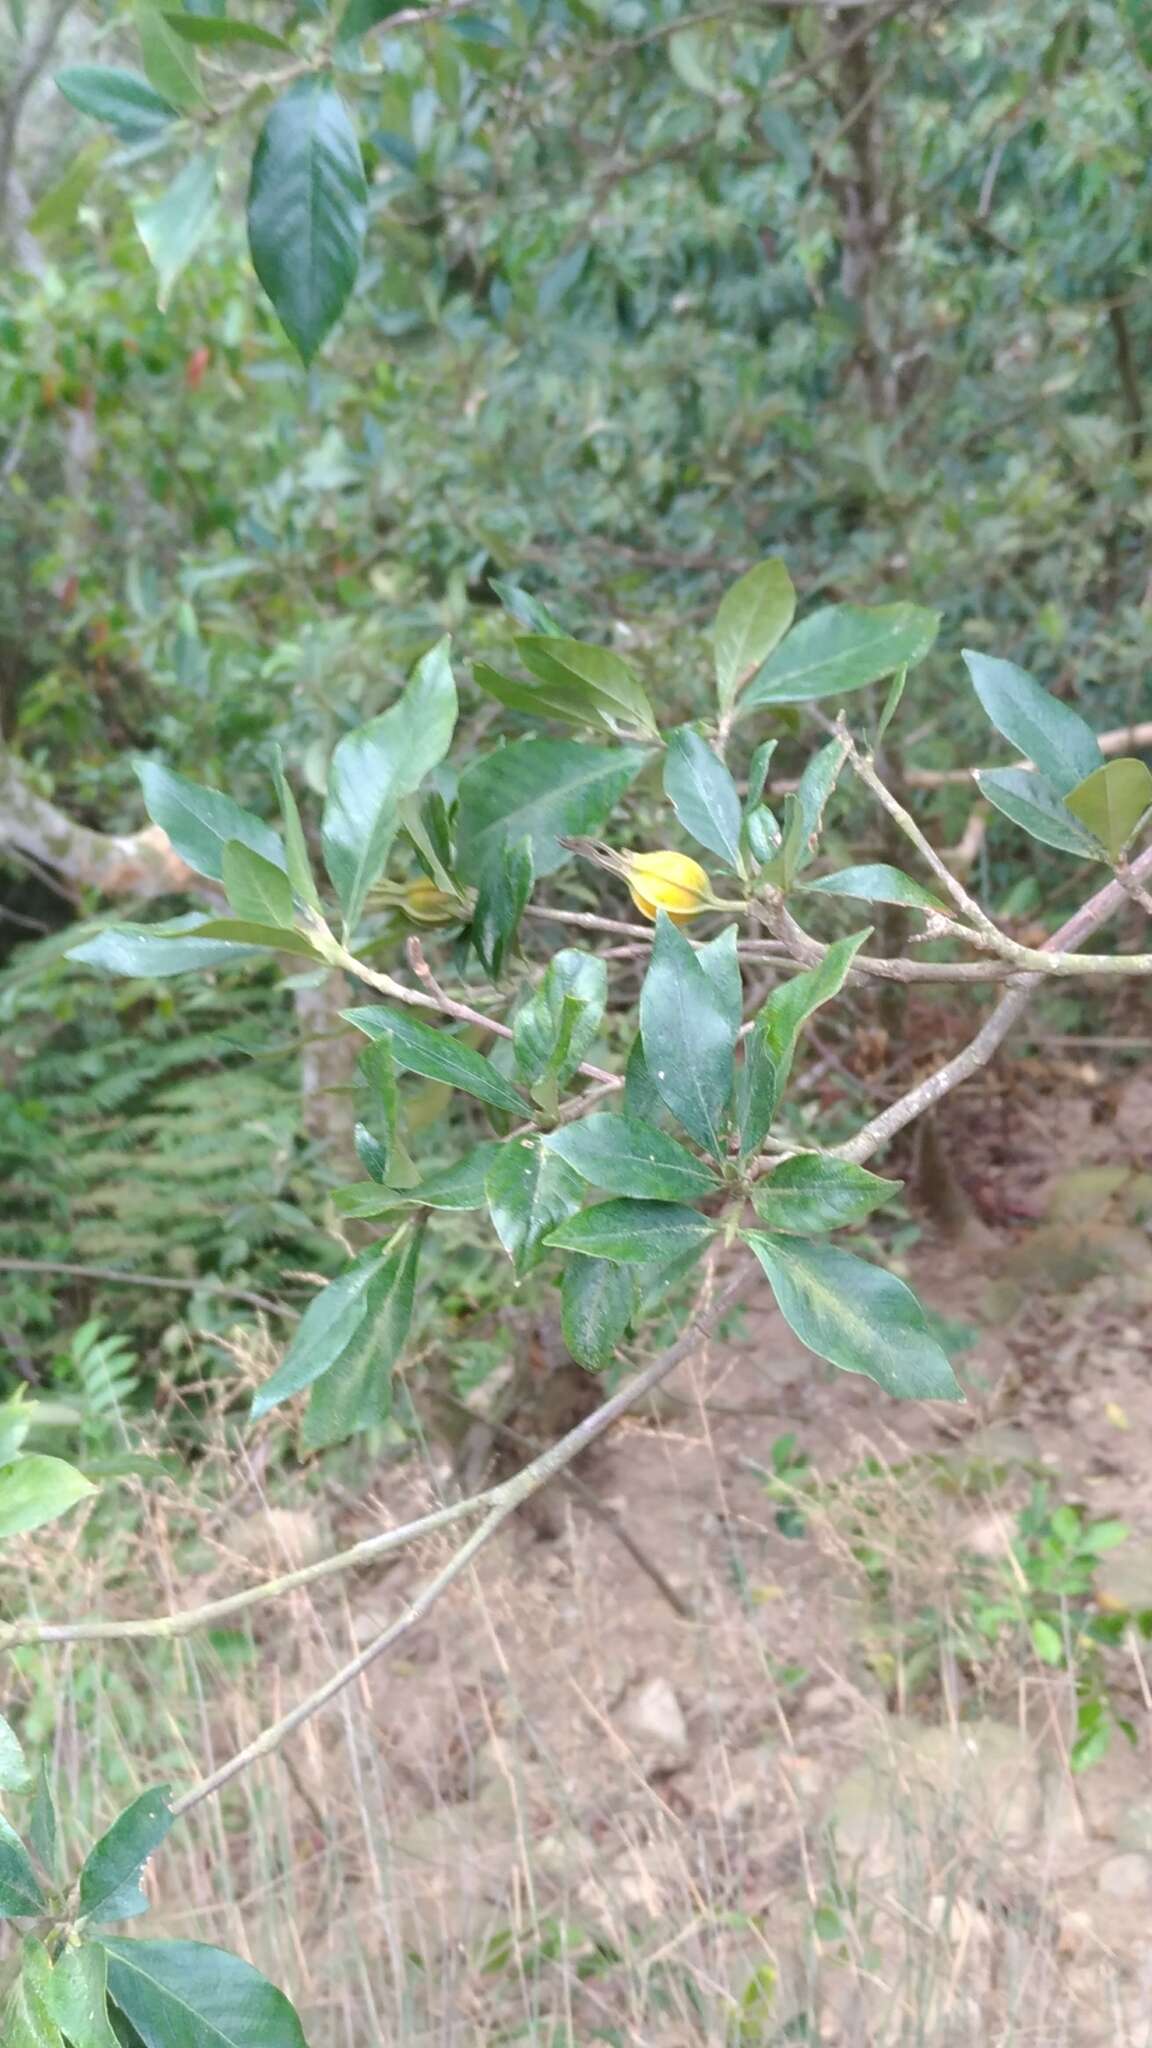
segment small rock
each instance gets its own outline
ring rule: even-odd
[[[646,1752],[657,1752],[652,1768],[669,1768],[686,1760],[689,1747],[687,1729],[681,1706],[669,1681],[663,1677],[656,1677],[644,1684],[632,1697],[626,1709],[625,1724],[628,1734]]]
[[[1118,1900],[1142,1899],[1152,1893],[1152,1864],[1147,1857],[1137,1852],[1128,1851],[1109,1858],[1101,1867],[1097,1876],[1098,1889],[1106,1896]]]

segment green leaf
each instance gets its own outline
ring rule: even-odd
[[[540,600],[509,581],[490,577],[487,582],[506,612],[531,633],[552,638],[565,638],[565,630]]]
[[[914,1294],[892,1274],[834,1246],[746,1232],[746,1238],[768,1278],[783,1318],[806,1346],[841,1370],[864,1374],[897,1398],[958,1400],[963,1398],[944,1351],[930,1333],[924,1312]]]
[[[382,1162],[386,1176],[397,1150],[400,1118],[400,1101],[396,1067],[390,1038],[386,1036],[372,1041],[360,1056],[359,1066],[383,1124]]]
[[[344,45],[354,40],[398,11],[405,4],[405,0],[350,0],[340,22],[336,36],[337,45]]]
[[[178,108],[161,96],[138,74],[126,70],[100,66],[76,66],[56,74],[55,83],[67,99],[82,112],[108,125],[122,142],[130,145],[152,140],[179,117]]]
[[[229,902],[238,919],[261,925],[291,929],[294,913],[292,887],[284,868],[266,859],[238,840],[231,840],[223,847],[222,878]]]
[[[0,1919],[38,1914],[45,1909],[45,1900],[30,1860],[20,1838],[0,1815]]]
[[[794,627],[757,675],[742,699],[741,714],[767,703],[794,703],[857,690],[923,658],[934,644],[939,624],[938,614],[904,602],[880,607],[861,607],[842,603],[822,608]]]
[[[253,23],[229,19],[222,16],[165,11],[163,19],[174,35],[193,45],[214,48],[244,44],[290,53],[292,46],[277,34]]]
[[[583,1180],[611,1195],[684,1201],[717,1191],[721,1184],[714,1173],[669,1135],[631,1116],[598,1111],[548,1134],[543,1143],[566,1162]]]
[[[764,870],[765,878],[786,890],[791,889],[797,876],[816,854],[826,808],[843,766],[845,752],[836,740],[811,755],[803,770],[797,790],[785,799],[783,843]]]
[[[407,1342],[411,1325],[423,1229],[417,1228],[387,1255],[368,1289],[362,1326],[329,1370],[314,1385],[302,1431],[303,1447],[312,1450],[331,1446],[362,1430],[382,1425],[391,1416],[394,1369]]]
[[[573,1359],[595,1372],[607,1369],[635,1311],[635,1284],[629,1268],[610,1261],[573,1255],[566,1264],[561,1287],[561,1315],[563,1338]]]
[[[241,918],[208,918],[198,926],[196,936],[189,945],[209,944],[217,941],[239,946],[284,952],[314,961],[320,957],[311,941],[301,932],[275,925],[253,924]]]
[[[772,1231],[806,1234],[835,1230],[862,1220],[876,1208],[898,1196],[903,1183],[882,1178],[854,1164],[818,1155],[799,1155],[781,1162],[767,1179],[756,1184],[752,1191],[752,1202],[758,1216]]]
[[[33,1852],[46,1872],[51,1876],[57,1876],[58,1836],[56,1809],[46,1764],[42,1758],[37,1775],[36,1786],[29,1826],[29,1839]]]
[[[45,1949],[40,1950],[40,1970],[35,1979],[36,1989],[45,2008],[66,2037],[70,2048],[117,2048],[117,2038],[108,2019],[106,1990],[107,1958],[98,1943],[89,1942],[79,1947],[64,1947],[53,1966]]]
[[[57,1519],[81,1500],[95,1493],[96,1489],[75,1467],[58,1458],[39,1454],[21,1456],[0,1468],[0,1539],[27,1532]]]
[[[322,840],[327,870],[342,902],[348,933],[356,930],[367,893],[382,871],[400,823],[399,804],[413,794],[448,751],[457,720],[457,695],[445,638],[422,658],[397,702],[387,711],[342,738],[333,755],[322,827]]]
[[[23,1790],[29,1782],[30,1774],[22,1746],[8,1721],[0,1714],[0,1792]]]
[[[109,149],[109,138],[101,136],[90,139],[77,153],[60,179],[44,193],[29,216],[27,223],[29,232],[39,240],[57,230],[72,226],[81,205],[92,193],[100,168]]]
[[[757,746],[753,753],[749,766],[747,791],[745,801],[746,814],[750,816],[761,804],[770,766],[778,744],[775,738]]]
[[[486,1207],[486,1176],[502,1146],[497,1141],[485,1141],[476,1147],[460,1162],[413,1184],[402,1187],[384,1187],[373,1181],[352,1184],[334,1191],[332,1199],[338,1213],[349,1217],[371,1218],[404,1207],[423,1206],[446,1211],[469,1211]]]
[[[191,782],[153,761],[140,761],[135,764],[148,814],[167,834],[176,852],[198,873],[219,881],[223,879],[223,849],[230,840],[238,840],[282,869],[285,865],[284,850],[276,833],[260,819],[242,809],[228,796]]]
[[[255,1421],[284,1400],[304,1390],[335,1365],[359,1333],[368,1313],[370,1291],[380,1275],[384,1248],[378,1245],[367,1248],[309,1303],[281,1365],[255,1393],[250,1414]]]
[[[640,1022],[646,1066],[654,1088],[688,1134],[717,1157],[723,1152],[723,1122],[732,1090],[736,1033],[728,1005],[721,1000],[689,941],[660,910],[640,1001]]]
[[[772,558],[751,569],[728,590],[720,604],[714,628],[715,675],[720,713],[727,712],[750,677],[769,657],[792,624],[797,596],[783,561]]]
[[[554,955],[535,994],[524,1003],[513,1019],[513,1047],[517,1066],[526,1083],[532,1084],[549,1075],[563,1083],[576,1070],[598,1035],[607,1002],[607,968],[600,958],[576,948],[566,948]]]
[[[169,1833],[172,1823],[168,1786],[153,1787],[131,1803],[93,1847],[82,1868],[79,1881],[79,1904],[81,1917],[107,1923],[139,1916],[148,1910],[149,1902],[139,1883],[146,1864]]]
[[[1117,859],[1152,803],[1152,772],[1142,760],[1135,758],[1109,760],[1068,792],[1065,798],[1067,808],[1103,845],[1113,860]]]
[[[743,1018],[743,986],[738,949],[738,927],[733,923],[710,941],[695,946],[696,959],[706,975],[718,1004],[729,1023],[734,1039],[738,1036]]]
[[[920,883],[900,870],[885,863],[869,863],[851,867],[800,886],[805,892],[847,897],[937,912],[945,911],[947,906]]]
[[[538,1137],[511,1138],[500,1148],[489,1169],[486,1181],[486,1195],[493,1226],[520,1279],[538,1261],[547,1233],[578,1210],[585,1191],[580,1177],[556,1154],[546,1149]]]
[[[808,1016],[842,989],[855,955],[870,934],[867,930],[831,944],[819,966],[802,972],[777,987],[759,1015],[750,1036],[738,1094],[742,1156],[755,1152],[767,1134],[790,1073],[799,1034]]]
[[[616,1199],[581,1210],[549,1235],[548,1246],[578,1252],[589,1257],[620,1263],[646,1264],[672,1258],[689,1250],[702,1248],[716,1233],[716,1223],[696,1210],[674,1202]]]
[[[612,723],[587,690],[576,683],[566,684],[510,678],[483,662],[477,661],[473,663],[473,676],[478,686],[513,711],[532,719],[547,719],[578,726],[589,725],[613,731]]]
[[[557,837],[599,833],[611,811],[649,758],[647,751],[622,745],[606,749],[575,741],[520,739],[468,765],[459,785],[458,858],[463,869],[480,873],[496,847],[530,838],[535,872],[539,878],[552,873],[570,857]]]
[[[248,236],[254,268],[291,342],[304,362],[309,364],[342,312],[358,275],[366,227],[367,188],[357,134],[343,100],[330,83],[311,76],[295,82],[271,108],[256,146],[248,198]]]
[[[574,690],[610,719],[633,722],[654,739],[659,736],[652,708],[643,688],[627,661],[608,648],[553,634],[520,636],[514,644],[525,666],[546,685],[568,693]]]
[[[719,857],[732,871],[742,871],[741,840],[742,811],[739,795],[727,768],[695,730],[687,724],[670,733],[664,768],[664,789],[684,830],[701,845]]]
[[[523,1117],[526,1107],[525,1101],[483,1056],[443,1030],[432,1029],[402,1012],[373,1006],[342,1011],[343,1018],[371,1038],[389,1036],[397,1067],[462,1090],[506,1113]]]
[[[0,2018],[4,2048],[64,2048],[61,2034],[41,2000],[26,1964],[5,2000]]]
[[[195,52],[172,32],[162,12],[147,0],[136,0],[134,14],[145,75],[163,99],[185,112],[193,112],[202,105],[203,97]]]
[[[962,654],[981,704],[995,728],[1026,757],[1061,796],[1066,794],[1102,764],[1103,758],[1095,734],[1080,715],[1048,694],[1030,675],[1012,663],[965,649]]]
[[[1042,1617],[1034,1617],[1031,1623],[1030,1632],[1033,1647],[1043,1662],[1055,1668],[1064,1663],[1064,1642],[1058,1629],[1049,1621]]]
[[[1040,774],[1025,770],[1005,769],[977,772],[975,779],[980,790],[1004,815],[1041,843],[1084,859],[1098,860],[1103,857],[1101,847],[1072,814],[1056,789]]]
[[[515,939],[524,909],[531,895],[534,879],[530,841],[526,838],[517,845],[503,845],[480,876],[470,929],[472,942],[487,972],[493,980],[498,980],[508,950]]]
[[[321,904],[312,871],[299,811],[294,794],[285,776],[281,749],[277,746],[274,751],[273,774],[283,822],[286,867],[291,887],[300,901],[320,914]]]
[[[158,309],[166,312],[177,279],[201,243],[213,222],[217,200],[216,156],[204,153],[191,157],[164,192],[154,199],[138,199],[133,206],[133,218],[142,242],[158,277]]]
[[[215,968],[254,958],[255,947],[215,938],[203,939],[195,936],[206,923],[220,923],[192,914],[182,919],[151,926],[118,925],[69,950],[68,958],[115,974],[143,978],[163,978],[192,970]]]
[[[647,1124],[657,1124],[668,1116],[667,1108],[652,1082],[645,1058],[641,1034],[637,1033],[630,1049],[626,1065],[623,1104],[625,1113]]]
[[[299,2021],[289,2001],[241,1958],[196,1942],[142,1942],[108,1938],[101,1943],[107,1957],[109,1996],[114,2007],[127,2018],[145,2048],[309,2048]]]

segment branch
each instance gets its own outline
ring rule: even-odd
[[[104,835],[76,823],[29,786],[12,756],[0,745],[0,851],[6,847],[78,884],[108,895],[129,895],[145,898],[204,889],[203,881],[173,849],[166,835],[157,825],[130,835]]]
[[[210,1277],[196,1279],[135,1273],[118,1269],[108,1269],[58,1261],[0,1256],[0,1271],[54,1273],[86,1279],[106,1284],[140,1286],[195,1293],[212,1292],[245,1302],[254,1307],[297,1320],[300,1312],[263,1295]]]
[[[25,102],[48,62],[63,23],[75,0],[52,0],[40,33],[9,85],[0,114],[0,230],[7,223],[17,136]]]

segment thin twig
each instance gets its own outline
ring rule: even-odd
[[[0,1256],[0,1270],[62,1274],[108,1284],[149,1287],[193,1293],[212,1292],[242,1301],[257,1308],[294,1320],[298,1319],[300,1312],[259,1293],[210,1277],[192,1280],[180,1277],[144,1274],[59,1261]]]

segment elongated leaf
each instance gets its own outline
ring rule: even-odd
[[[236,839],[282,869],[285,865],[285,853],[277,834],[260,819],[247,812],[226,795],[191,782],[153,761],[142,761],[135,764],[148,814],[167,834],[176,852],[197,872],[216,880],[223,880],[223,851],[228,842]]]
[[[686,1132],[715,1156],[722,1154],[724,1120],[732,1089],[736,1032],[729,1007],[721,1000],[689,942],[661,910],[658,914],[649,965],[640,998],[640,1022],[646,1066],[653,1086]]]
[[[194,49],[172,32],[162,12],[148,0],[136,0],[134,15],[145,73],[150,83],[163,99],[185,112],[197,110],[204,101]]]
[[[1103,859],[1102,848],[1069,809],[1054,786],[1042,775],[1025,770],[1004,769],[979,772],[975,778],[980,790],[999,810],[1033,838],[1048,846],[1088,859]]]
[[[295,82],[271,108],[254,153],[248,200],[248,234],[253,266],[288,336],[305,364],[310,362],[339,317],[355,283],[362,254],[367,214],[367,188],[356,129],[338,92],[326,81],[310,76]]]
[[[209,918],[197,927],[197,936],[188,941],[191,947],[221,942],[238,947],[263,949],[285,952],[315,961],[320,957],[309,939],[301,932],[276,925],[256,924],[240,918]]]
[[[61,1459],[41,1454],[26,1454],[0,1467],[0,1539],[24,1533],[57,1519],[81,1500],[93,1494],[97,1490],[76,1468]]]
[[[778,987],[763,1008],[749,1037],[738,1097],[742,1155],[747,1156],[763,1142],[786,1085],[801,1028],[813,1011],[841,991],[855,955],[870,934],[867,930],[832,944],[818,966],[804,971]]]
[[[344,909],[346,928],[351,934],[358,925],[367,893],[382,871],[400,823],[399,804],[413,793],[449,751],[459,706],[445,639],[423,656],[399,699],[389,710],[346,736],[337,746],[332,760],[322,831],[325,862]]]
[[[291,887],[300,901],[318,913],[322,907],[313,876],[299,811],[294,794],[285,776],[281,751],[278,746],[274,752],[273,772],[284,828],[285,861]]]
[[[251,45],[281,52],[290,52],[292,46],[274,32],[253,23],[230,19],[223,16],[166,11],[163,18],[172,33],[192,45],[215,48],[239,45]]]
[[[304,1445],[309,1450],[331,1446],[358,1432],[385,1423],[392,1412],[394,1371],[407,1341],[411,1327],[422,1232],[418,1227],[386,1256],[367,1292],[365,1316],[360,1328],[332,1367],[315,1382],[301,1434]]]
[[[470,929],[471,939],[484,966],[493,980],[499,979],[507,952],[515,940],[523,912],[532,892],[534,874],[530,841],[526,838],[517,845],[504,845],[480,877]]]
[[[35,1792],[29,1826],[29,1839],[33,1852],[46,1872],[53,1877],[58,1876],[58,1831],[56,1809],[46,1763],[42,1757],[37,1775]]]
[[[596,1372],[607,1369],[635,1311],[635,1285],[630,1268],[610,1261],[573,1255],[567,1262],[562,1283],[562,1332],[569,1352],[577,1362]]]
[[[653,737],[659,737],[650,702],[628,662],[608,648],[548,633],[519,637],[515,645],[524,665],[546,685],[570,691],[574,686],[607,716],[634,724]]]
[[[121,141],[131,144],[152,140],[180,116],[176,106],[156,92],[145,79],[130,71],[102,66],[76,66],[57,73],[54,81],[66,98],[82,112],[112,128]]]
[[[4,2048],[65,2048],[59,2030],[41,2001],[26,1964],[5,2000],[0,2015]]]
[[[538,1261],[544,1241],[554,1226],[562,1222],[578,1209],[585,1193],[582,1180],[558,1154],[546,1149],[538,1137],[509,1138],[490,1166],[486,1181],[486,1193],[493,1227],[520,1278]]]
[[[480,872],[496,847],[530,838],[536,876],[550,875],[570,857],[557,837],[600,832],[610,812],[649,758],[647,751],[626,745],[605,749],[580,742],[523,739],[468,765],[461,777],[457,852],[463,871]]]
[[[80,1914],[86,1919],[104,1923],[136,1917],[148,1910],[149,1902],[139,1883],[145,1866],[170,1831],[172,1819],[168,1786],[151,1789],[131,1803],[93,1847],[81,1870],[79,1882]]]
[[[930,1334],[924,1313],[914,1294],[892,1274],[834,1246],[746,1232],[746,1238],[764,1270],[785,1321],[808,1348],[842,1370],[864,1374],[897,1398],[959,1400],[963,1397],[944,1351]]]
[[[293,899],[291,883],[283,867],[268,860],[238,840],[230,840],[223,849],[222,877],[229,902],[238,919],[268,926],[291,928],[293,920]]]
[[[217,205],[217,169],[215,156],[204,152],[189,159],[168,188],[155,199],[138,199],[133,206],[133,216],[138,233],[158,278],[157,304],[162,312],[168,308],[175,283],[212,225]]]
[[[1117,859],[1152,803],[1152,772],[1142,760],[1133,757],[1109,760],[1068,792],[1065,801],[1068,809],[1103,845],[1113,859]]]
[[[963,657],[982,706],[996,729],[1025,755],[1061,796],[1067,793],[1101,765],[1104,759],[1093,731],[1074,710],[1055,699],[1026,672],[1012,663],[965,649]]]
[[[669,1135],[631,1116],[595,1112],[549,1133],[543,1143],[566,1162],[585,1181],[611,1195],[684,1201],[715,1191],[721,1186],[715,1174]]]
[[[110,137],[92,137],[76,154],[59,180],[42,195],[28,217],[27,225],[30,233],[39,240],[73,224],[82,203],[91,194],[101,167],[110,147]]]
[[[108,2019],[106,1987],[107,1959],[104,1950],[93,1941],[80,1947],[65,1947],[53,1965],[48,1963],[47,1952],[41,1951],[47,1967],[36,1980],[38,1991],[45,2008],[66,2037],[70,2048],[117,2048],[117,2038]]]
[[[875,607],[832,605],[813,613],[792,629],[743,694],[740,716],[762,704],[798,702],[851,692],[921,660],[933,646],[939,627],[938,614],[906,603]]]
[[[477,685],[500,702],[523,716],[579,726],[596,726],[604,730],[610,729],[608,719],[589,692],[578,684],[547,683],[538,679],[523,680],[506,676],[485,662],[473,662],[473,675]]]
[[[337,34],[337,43],[342,45],[353,41],[396,12],[405,4],[405,0],[350,0],[341,19]]]
[[[718,702],[722,714],[728,710],[743,687],[772,653],[793,622],[796,601],[795,590],[783,561],[771,558],[746,573],[726,593],[717,612],[714,633],[715,669]]]
[[[664,790],[686,832],[700,844],[718,856],[732,871],[741,871],[741,842],[742,809],[736,786],[724,764],[690,725],[676,729],[669,737],[664,769]]]
[[[385,1036],[372,1041],[360,1056],[359,1067],[372,1097],[378,1128],[382,1128],[382,1166],[386,1175],[397,1150],[400,1119],[400,1100],[397,1073],[390,1037]]]
[[[547,1244],[616,1263],[646,1264],[673,1258],[692,1249],[699,1249],[714,1236],[718,1225],[699,1211],[674,1202],[616,1199],[582,1210],[550,1233]]]
[[[791,889],[798,875],[814,857],[818,849],[825,811],[843,766],[844,753],[838,742],[832,741],[812,755],[804,767],[797,790],[786,798],[782,844],[765,869],[765,878],[786,890]]]
[[[903,1183],[882,1178],[854,1164],[818,1155],[800,1155],[782,1162],[767,1179],[757,1183],[752,1192],[753,1205],[759,1218],[773,1231],[810,1234],[833,1230],[861,1221],[876,1208],[898,1196]]]
[[[918,881],[886,863],[869,863],[844,869],[800,886],[805,892],[847,897],[938,912],[946,910],[947,906]]]
[[[743,1018],[743,986],[738,949],[739,929],[732,923],[712,940],[695,947],[696,958],[710,983],[717,1002],[728,1022],[734,1037],[738,1034]]]
[[[341,1012],[344,1019],[372,1038],[389,1036],[397,1066],[463,1091],[510,1115],[524,1116],[526,1102],[484,1057],[445,1031],[431,1028],[401,1012],[373,1006]]]
[[[29,1768],[21,1745],[9,1722],[0,1714],[0,1792],[23,1790],[30,1778]]]
[[[489,586],[500,601],[506,613],[533,634],[556,638],[566,638],[564,629],[542,601],[508,580],[489,577]]]
[[[45,1901],[31,1862],[20,1838],[0,1815],[0,1919],[33,1915],[44,1910]]]
[[[513,1018],[513,1045],[518,1070],[529,1085],[548,1075],[563,1083],[573,1073],[597,1038],[607,1002],[607,971],[604,961],[577,948],[566,948],[554,955],[537,990]]]
[[[199,1943],[134,1941],[116,1938],[101,1942],[107,1958],[109,1996],[115,2008],[127,2018],[145,2048],[309,2048],[299,2021],[287,1998],[239,1957]]]
[[[250,944],[195,936],[206,923],[219,923],[194,915],[160,925],[122,925],[111,928],[71,949],[66,957],[109,973],[142,978],[164,978],[192,970],[226,966],[253,958],[258,950]]]
[[[368,1312],[370,1289],[379,1278],[384,1248],[374,1245],[360,1254],[339,1277],[331,1282],[312,1300],[302,1318],[288,1351],[274,1375],[257,1390],[252,1403],[252,1419],[258,1419],[281,1402],[306,1388],[335,1365],[358,1334]]]
[[[485,1141],[476,1147],[460,1162],[405,1187],[385,1187],[373,1182],[357,1183],[334,1192],[333,1202],[339,1213],[346,1216],[369,1218],[403,1207],[422,1206],[445,1211],[470,1211],[486,1207],[486,1176],[502,1148],[497,1141]]]

